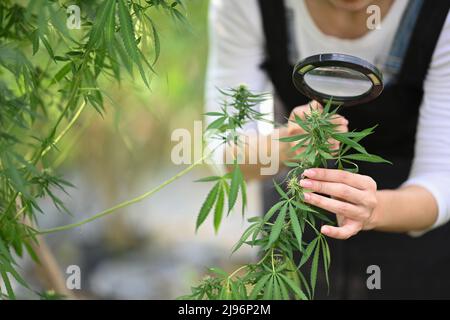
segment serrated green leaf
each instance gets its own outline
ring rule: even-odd
[[[15,300],[16,297],[15,296],[14,291],[11,284],[10,280],[6,272],[2,271],[0,271],[0,274],[3,280],[3,283],[5,286],[8,296],[11,300]]]
[[[132,20],[128,9],[125,3],[125,0],[118,0],[118,9],[120,25],[120,33],[126,52],[130,56],[132,61],[136,64],[141,75],[141,77],[147,87],[150,87],[141,61],[141,54],[136,41]]]
[[[314,213],[318,213],[316,212],[318,211],[305,204],[301,203],[297,201],[292,200],[291,203],[294,204],[295,207],[300,210]]]
[[[339,133],[334,133],[336,134],[332,134],[332,137],[345,145],[349,146],[354,149],[364,154],[368,154],[365,148],[360,145],[359,143],[352,139],[347,137],[346,136]]]
[[[294,123],[298,124],[304,131],[308,133],[310,132],[310,128],[307,125],[305,121],[300,118],[296,113],[294,116],[295,119]]]
[[[227,278],[228,276],[227,271],[226,273],[223,269],[216,267],[212,267],[208,269],[208,271],[215,274],[221,278]]]
[[[263,300],[273,300],[273,291],[274,279],[273,275],[270,275],[270,277],[268,281],[266,283],[264,291]]]
[[[61,67],[61,68],[55,75],[52,81],[52,84],[58,82],[71,71],[72,67],[72,62],[70,62]]]
[[[288,167],[292,168],[296,168],[300,167],[300,164],[297,162],[293,162],[285,161],[284,164]]]
[[[281,196],[287,200],[289,200],[289,197],[287,195],[282,189],[278,183],[274,180],[273,179],[273,183],[276,190]]]
[[[282,299],[281,295],[281,291],[278,279],[278,275],[276,274],[274,277],[273,282],[274,300],[280,300]]]
[[[257,281],[253,288],[251,293],[249,297],[249,300],[256,300],[259,294],[263,288],[266,284],[269,279],[270,279],[272,275],[271,274],[267,274]]]
[[[210,212],[215,202],[217,197],[220,184],[218,181],[209,193],[202,206],[198,215],[196,225],[196,231],[206,219]]]
[[[202,114],[205,116],[218,116],[222,117],[226,115],[225,114],[220,112],[207,112]]]
[[[290,279],[285,275],[284,274],[280,274],[280,276],[286,284],[290,287],[293,292],[303,300],[308,300],[308,299],[301,289]]]
[[[104,32],[105,42],[108,47],[110,51],[114,50],[115,27],[116,21],[116,16],[115,12],[116,0],[112,0],[110,6],[113,6],[109,8],[107,8],[107,14],[106,18],[105,27],[103,31]]]
[[[317,280],[317,273],[318,269],[319,255],[320,251],[321,243],[319,240],[315,249],[313,258],[311,266],[310,278],[312,294],[314,296],[315,289]]]
[[[290,299],[288,290],[285,283],[281,278],[282,277],[277,276],[278,284],[279,282],[279,287],[281,292],[281,296],[283,300],[288,300]]]
[[[285,222],[286,213],[287,213],[288,206],[286,203],[281,209],[279,214],[273,226],[272,227],[271,232],[269,237],[269,241],[267,245],[267,247],[271,246],[278,239]]]
[[[298,274],[299,278],[302,288],[304,287],[308,296],[310,300],[313,298],[312,293],[309,287],[309,284],[307,280],[303,274],[303,273],[299,271]]]
[[[208,177],[207,177],[193,181],[196,182],[210,182],[217,181],[223,178],[219,176],[210,176]]]
[[[103,33],[107,28],[107,22],[109,17],[114,13],[116,0],[109,0],[103,2],[97,11],[97,15],[95,19],[94,24],[89,34],[89,39],[86,45],[86,50],[89,51],[95,47],[100,44],[100,40]]]
[[[227,117],[220,117],[212,122],[207,126],[206,130],[209,130],[220,129],[223,125],[227,119]]]
[[[237,200],[238,192],[239,192],[239,188],[242,183],[243,178],[242,175],[239,165],[236,163],[234,166],[232,174],[232,178],[228,198],[228,212],[229,214],[232,210]]]
[[[303,252],[302,239],[303,235],[298,218],[298,217],[293,207],[289,203],[289,210],[291,225],[295,236],[298,242],[299,247],[301,252],[302,250]]]
[[[153,39],[153,44],[155,52],[155,57],[153,61],[153,65],[155,65],[157,62],[160,56],[161,47],[160,42],[159,36],[155,25],[152,19],[150,19],[147,15],[146,17],[149,21],[151,26]]]
[[[310,242],[305,249],[300,261],[299,266],[300,267],[304,265],[307,262],[316,246],[318,241],[318,238],[316,238]]]
[[[269,210],[265,215],[264,218],[264,222],[268,222],[274,214],[275,213],[285,204],[286,204],[286,201],[281,201],[272,206]]]
[[[329,289],[329,271],[330,263],[329,259],[330,255],[328,245],[324,237],[321,237],[320,242],[321,240],[321,247],[324,270],[327,286]]]
[[[344,159],[348,159],[352,160],[368,162],[373,163],[386,163],[391,164],[393,163],[387,160],[386,160],[379,156],[370,154],[352,154],[348,155],[345,155],[341,157]]]
[[[39,50],[40,39],[39,36],[39,31],[37,28],[36,30],[32,32],[31,36],[32,42],[32,55],[34,56]]]
[[[47,37],[43,36],[40,36],[40,39],[44,45],[50,57],[54,60],[54,56],[55,57],[53,49],[48,40]]]
[[[242,206],[242,215],[243,217],[245,213],[245,209],[247,205],[247,189],[245,179],[242,177],[240,188],[241,188],[241,192]]]
[[[255,224],[250,225],[244,232],[239,240],[235,245],[232,251],[233,253],[237,251],[247,240],[254,231],[259,228],[259,223],[255,223]]]
[[[218,232],[222,218],[223,214],[224,206],[224,195],[225,191],[224,191],[221,183],[220,186],[218,190],[218,194],[215,208],[214,217],[214,228],[216,233]]]
[[[353,137],[353,141],[355,142],[359,142],[367,136],[373,133],[375,128],[378,126],[373,126],[375,127],[368,128],[359,132],[352,132],[352,134],[358,134],[358,136]],[[342,153],[340,154],[344,154],[348,152],[351,148],[352,147],[347,145],[342,149]]]
[[[330,111],[331,105],[333,104],[332,99],[328,100],[327,100],[326,104],[323,110],[324,115],[325,114],[328,114]]]
[[[284,142],[295,142],[301,140],[310,136],[309,134],[299,134],[301,135],[297,135],[285,137],[278,139],[279,141]]]

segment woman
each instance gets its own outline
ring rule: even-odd
[[[350,240],[332,242],[331,298],[450,298],[450,224],[446,224],[450,216],[450,1],[390,0],[213,0],[210,7],[210,34],[211,46],[207,82],[207,110],[212,111],[218,108],[216,88],[224,88],[246,83],[251,89],[259,92],[273,90],[277,101],[276,108],[285,120],[289,115],[308,113],[308,100],[296,91],[291,83],[292,66],[296,61],[315,54],[333,52],[355,55],[370,61],[381,69],[387,82],[385,90],[379,98],[369,104],[340,110],[341,116],[338,120],[342,130],[364,128],[379,124],[375,134],[363,141],[369,151],[392,161],[394,165],[360,165],[360,175],[320,168],[306,171],[303,186],[314,191],[305,201],[336,214],[339,226],[322,226],[321,232],[329,238]],[[366,269],[371,265],[378,265],[381,271],[381,290],[368,290]],[[380,9],[382,21],[378,29],[370,30],[367,23],[369,17],[367,7],[374,4]],[[280,131],[280,135],[289,135],[301,129],[289,124],[289,129]],[[270,195],[275,196],[273,190],[266,190],[265,207],[270,206]],[[247,176],[253,175],[258,171],[244,165]],[[277,150],[283,159],[285,150]]]

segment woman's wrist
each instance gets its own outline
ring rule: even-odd
[[[377,191],[377,205],[370,220],[371,220],[367,227],[367,231],[373,229],[385,232],[397,232],[401,233],[405,232],[418,231],[429,229],[436,221],[438,209],[437,204],[431,193],[422,187],[416,186],[410,186],[392,190],[385,190]]]
[[[365,227],[364,230],[375,230],[381,228],[384,224],[384,203],[386,195],[387,194],[383,191],[377,191],[376,194],[377,203],[375,208],[372,213],[371,217],[369,218],[368,222]]]

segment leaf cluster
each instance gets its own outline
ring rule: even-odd
[[[302,188],[299,183],[304,171],[309,168],[335,166],[340,169],[358,172],[357,162],[390,163],[381,157],[369,154],[359,141],[373,133],[374,127],[358,132],[338,132],[338,125],[334,123],[338,108],[333,109],[330,100],[322,110],[312,109],[303,117],[295,116],[293,122],[303,129],[303,134],[279,139],[285,143],[290,143],[293,156],[286,164],[290,169],[281,185],[274,181],[274,188],[280,199],[261,217],[253,217],[247,220],[250,224],[234,247],[233,252],[245,245],[259,248],[261,259],[257,264],[244,265],[230,275],[218,268],[209,269],[212,275],[207,277],[197,286],[192,288],[192,293],[182,298],[199,299],[313,299],[315,292],[319,268],[321,263],[326,281],[329,287],[329,270],[331,263],[331,255],[327,239],[319,231],[323,224],[336,224],[326,211],[304,202],[304,194],[309,191]],[[231,121],[225,112],[220,115],[213,113],[207,115],[220,117],[209,126],[218,129],[222,138],[229,128],[235,129],[230,123],[241,127],[248,121],[252,120],[252,116],[240,117],[251,113],[257,100],[259,104],[265,95],[247,94],[234,97],[233,105],[249,106],[250,110],[234,113]],[[239,167],[236,163],[229,174],[222,177],[209,177],[201,181],[217,181],[207,198],[200,211],[197,227],[203,222],[216,199],[219,204],[223,197],[218,197],[220,186],[226,178],[236,177],[235,185],[246,185]],[[334,148],[333,139],[341,144],[338,149]],[[296,252],[300,252],[300,259],[296,260],[294,256]],[[215,220],[215,230],[219,227]],[[243,103],[242,97],[249,100]]]
[[[155,14],[167,13],[179,22],[185,20],[182,0],[167,1],[113,0],[85,0],[76,2],[81,8],[81,29],[70,30],[67,26],[67,9],[74,1],[36,0],[23,1],[1,0],[0,5],[0,210],[0,279],[5,285],[8,298],[15,298],[10,281],[11,277],[27,287],[26,283],[17,271],[14,253],[20,256],[26,251],[35,258],[32,246],[36,241],[35,231],[30,225],[36,221],[36,214],[44,214],[39,205],[39,198],[48,197],[60,211],[67,211],[63,201],[57,197],[56,189],[64,191],[72,185],[60,177],[55,170],[55,159],[58,152],[57,143],[70,129],[89,105],[103,115],[105,94],[101,88],[103,83],[120,82],[126,70],[132,77],[136,70],[147,87],[154,72],[154,66],[160,54],[160,42],[156,24],[154,20]]]

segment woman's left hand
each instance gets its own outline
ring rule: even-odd
[[[300,185],[306,189],[313,191],[314,193],[305,192],[305,202],[336,214],[339,227],[326,225],[321,227],[321,233],[327,236],[338,239],[347,239],[355,235],[362,230],[369,230],[374,228],[375,220],[375,209],[377,206],[377,186],[375,181],[371,177],[352,173],[341,170],[316,168],[306,170],[302,175],[307,178],[300,180]],[[328,195],[333,198],[326,197],[318,194]]]

